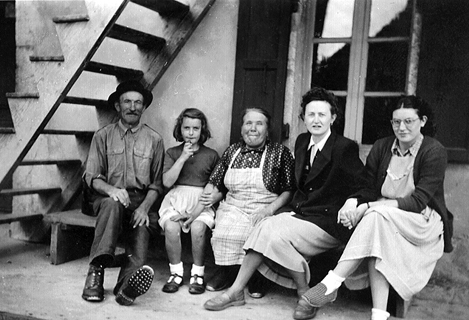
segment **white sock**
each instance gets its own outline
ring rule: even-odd
[[[325,295],[327,295],[333,292],[338,289],[341,285],[345,278],[341,277],[336,274],[331,270],[330,270],[326,276],[321,282],[325,285],[327,289]]]
[[[181,262],[177,264],[169,264],[170,269],[170,273],[172,274],[176,274],[182,277],[183,277],[184,271],[183,267],[183,263]]]
[[[390,313],[387,312],[387,311],[375,308],[372,308],[371,320],[386,320],[390,317]]]
[[[194,264],[192,266],[191,272],[191,276],[195,275],[202,276],[200,277],[204,276],[204,272],[205,266],[198,266]]]

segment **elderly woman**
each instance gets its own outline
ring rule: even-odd
[[[355,142],[337,134],[332,128],[339,111],[335,95],[322,88],[314,87],[303,96],[301,106],[301,116],[308,131],[298,136],[295,147],[295,175],[297,188],[289,205],[281,209],[281,213],[262,221],[245,243],[244,248],[247,252],[237,277],[232,286],[224,293],[206,302],[204,306],[207,310],[217,311],[232,306],[244,305],[244,288],[257,270],[269,279],[285,287],[295,289],[299,297],[309,289],[310,273],[308,262],[312,257],[326,251],[343,245],[351,235],[351,230],[336,223],[339,209],[349,196],[364,187],[364,167],[359,157],[358,146]]]
[[[229,274],[236,274],[238,269],[229,266],[239,266],[242,262],[245,254],[243,248],[244,243],[257,223],[266,217],[270,216],[289,201],[294,187],[294,160],[288,148],[280,144],[268,141],[271,118],[267,112],[261,109],[251,108],[245,110],[241,130],[242,141],[228,147],[212,173],[209,181],[214,187],[214,193],[218,190],[226,194],[225,200],[221,202],[216,212],[215,228],[211,240],[216,264],[223,267],[207,285],[207,290],[216,291],[226,288]],[[205,200],[210,204],[214,201]]]
[[[404,300],[408,300],[427,284],[438,260],[444,252],[451,252],[452,215],[446,208],[444,196],[444,181],[447,158],[445,149],[438,141],[430,137],[434,133],[431,108],[421,99],[414,96],[404,96],[392,110],[391,124],[394,132],[393,136],[376,141],[368,156],[366,165],[368,182],[367,187],[349,198],[339,212],[338,222],[349,228],[357,226],[342,255],[337,266],[317,285],[305,293],[299,301],[295,314],[295,319],[311,319],[319,307],[335,300],[338,288],[345,279],[347,287],[354,289],[362,289],[370,285],[371,289],[373,307],[371,313],[371,320],[385,320],[390,316],[386,310],[390,284]]]

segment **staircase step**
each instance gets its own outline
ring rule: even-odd
[[[189,6],[178,1],[174,0],[130,0],[132,2],[145,7],[151,10],[158,12],[161,16],[166,17],[181,17],[187,14],[190,10]]]
[[[71,96],[66,96],[63,101],[63,103],[75,104],[82,105],[86,105],[95,106],[99,108],[104,108],[108,107],[108,103],[107,100],[94,99],[90,98],[79,97]]]
[[[108,37],[119,40],[128,42],[133,43],[144,49],[149,49],[157,51],[161,50],[165,45],[166,41],[162,38],[137,30],[133,29],[117,24],[115,24],[109,32]]]
[[[143,71],[139,70],[121,67],[102,63],[91,61],[89,61],[86,65],[84,70],[91,72],[99,73],[104,74],[113,75],[119,78],[131,79],[140,80],[143,76]]]
[[[76,130],[58,129],[43,129],[42,134],[64,135],[72,135],[85,136],[90,135],[91,137],[94,133],[94,131],[82,131]]]
[[[5,134],[11,134],[15,133],[15,131],[14,127],[0,127],[0,133]]]
[[[24,160],[18,165],[23,166],[46,165],[70,166],[74,166],[81,165],[81,161],[77,159],[59,160],[54,160],[48,159],[40,160],[34,159],[36,160]]]
[[[26,215],[8,214],[0,214],[0,224],[5,224],[13,222],[23,221],[32,220],[42,220],[43,216],[42,214],[30,214]]]
[[[53,18],[53,22],[58,23],[70,23],[81,22],[85,22],[90,20],[89,16],[86,14],[74,14],[76,15],[71,14],[71,15],[58,16]]]
[[[38,99],[39,97],[39,93],[37,92],[9,92],[11,93],[6,93],[6,97],[9,98],[19,99],[20,98],[31,98]]]
[[[64,57],[63,55],[53,56],[45,56],[31,55],[30,57],[30,61],[35,62],[48,62],[46,61],[53,62],[61,62],[65,61]]]
[[[61,193],[62,191],[60,187],[47,187],[39,188],[41,187],[38,187],[34,188],[24,188],[6,189],[0,190],[0,196],[14,196],[21,195],[40,194]]]

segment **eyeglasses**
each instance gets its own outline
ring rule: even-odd
[[[399,128],[402,122],[403,122],[406,127],[410,127],[415,121],[419,120],[419,118],[411,119],[412,118],[408,118],[406,119],[402,119],[404,120],[398,119],[394,119],[390,120],[391,123],[393,127],[398,128]]]

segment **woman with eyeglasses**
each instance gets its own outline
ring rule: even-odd
[[[432,111],[426,102],[415,96],[403,96],[392,110],[391,124],[394,132],[393,136],[376,141],[367,158],[366,169],[368,182],[367,187],[349,198],[339,211],[338,222],[347,227],[355,229],[336,267],[317,285],[306,292],[299,301],[294,315],[294,319],[311,319],[307,316],[315,313],[316,309],[336,299],[338,289],[344,281],[349,289],[363,289],[370,286],[372,295],[371,320],[386,319],[391,315],[386,311],[390,285],[404,300],[408,300],[415,294],[422,290],[428,282],[438,259],[446,252],[452,252],[451,238],[453,217],[446,207],[444,196],[444,181],[447,158],[445,149],[438,141],[431,137],[435,133]]]

